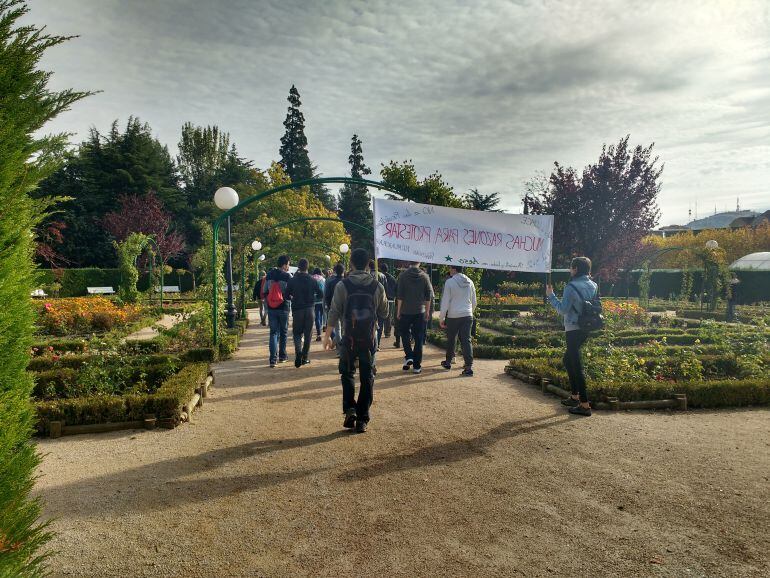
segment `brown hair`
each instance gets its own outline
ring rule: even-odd
[[[576,257],[572,259],[570,267],[576,270],[576,276],[589,275],[591,271],[591,267],[592,265],[591,261],[588,257],[583,256],[579,257]]]

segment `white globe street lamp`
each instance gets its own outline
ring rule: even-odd
[[[264,261],[266,258],[267,257],[263,254],[262,253],[259,257],[259,261]]]
[[[231,222],[228,214],[227,223],[227,238],[228,250],[226,270],[227,278],[227,303],[226,318],[228,328],[234,328],[237,313],[233,301],[232,251],[231,228]],[[214,202],[217,207],[222,210],[227,211],[237,206],[239,202],[239,197],[237,192],[230,187],[221,187],[215,193],[214,198]],[[240,283],[243,284],[243,279]]]
[[[712,250],[719,248],[719,245],[717,241],[712,239],[706,242],[705,245],[707,249]]]
[[[325,255],[325,257],[326,261],[330,262],[331,260],[331,259],[330,255]]]
[[[348,244],[344,243],[342,244],[341,244],[339,248],[340,252],[344,255],[345,254],[349,251],[349,247]]]
[[[260,241],[256,240],[254,240],[251,245],[252,249],[255,251],[259,251],[262,247],[262,245]]]

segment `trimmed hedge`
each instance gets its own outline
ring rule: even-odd
[[[589,382],[587,386],[589,398],[599,401],[606,401],[608,397],[616,397],[621,401],[633,401],[671,399],[676,393],[683,393],[687,395],[688,408],[701,408],[737,407],[755,405],[770,405],[770,378],[763,379],[745,379],[741,380],[725,379],[699,381],[665,382],[654,381],[637,383],[617,382]],[[565,389],[570,389],[568,376],[565,371],[556,368],[544,360],[528,360],[512,359],[508,366],[519,372],[544,378]]]
[[[179,418],[182,406],[189,401],[195,390],[205,379],[209,370],[207,363],[194,363],[184,367],[176,374],[168,378],[154,394],[146,394],[119,396],[96,396],[39,402],[35,404],[37,412],[37,432],[41,435],[49,434],[51,421],[62,421],[67,425],[80,425],[141,420],[147,415],[153,415],[157,418]]]
[[[39,287],[49,286],[55,282],[60,283],[59,297],[77,297],[87,295],[87,287],[104,286],[111,286],[117,291],[121,281],[120,269],[114,268],[71,268],[54,271],[48,269],[40,270]],[[191,291],[193,287],[192,280],[189,274],[179,276],[174,273],[165,277],[164,281],[166,285],[178,285],[182,292]],[[150,288],[148,272],[142,272],[137,285],[138,291],[146,291]]]

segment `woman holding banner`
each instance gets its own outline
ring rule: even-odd
[[[547,284],[546,289],[546,294],[550,302],[564,318],[566,345],[566,350],[563,361],[568,374],[572,393],[571,397],[563,400],[562,404],[569,407],[569,412],[576,415],[591,416],[591,409],[587,394],[585,376],[581,356],[581,349],[588,336],[588,332],[580,327],[578,321],[586,301],[592,301],[597,295],[598,287],[596,283],[590,279],[591,263],[590,259],[586,257],[575,257],[571,263],[571,279],[565,288],[561,302],[555,295],[551,284]]]

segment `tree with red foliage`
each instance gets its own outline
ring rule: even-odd
[[[548,181],[530,181],[525,196],[525,203],[530,214],[554,214],[553,258],[555,264],[565,266],[574,255],[584,255],[592,258],[595,274],[605,278],[614,278],[618,270],[630,264],[639,253],[642,238],[657,225],[660,214],[656,201],[661,186],[659,180],[664,166],[657,166],[658,157],[652,157],[653,146],[629,148],[629,134],[615,145],[604,145],[598,162],[587,166],[580,175],[573,167],[563,167],[557,161]]]
[[[163,204],[154,192],[151,191],[145,195],[124,195],[119,198],[120,209],[106,214],[103,219],[103,224],[106,230],[119,242],[125,240],[129,234],[136,232],[152,236],[157,243],[162,261],[166,264],[172,258],[181,254],[185,248],[185,240],[182,234],[172,229],[172,215],[164,209]]]
[[[62,244],[64,240],[63,231],[66,227],[65,223],[61,221],[51,221],[36,228],[35,256],[38,261],[46,263],[53,269],[57,269],[70,262],[65,257],[58,252],[55,246]]]

